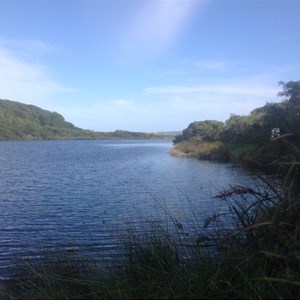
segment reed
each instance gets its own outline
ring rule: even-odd
[[[204,141],[197,139],[192,139],[194,140],[183,141],[177,144],[171,149],[170,153],[175,156],[184,157],[184,156],[189,157],[197,158],[202,160],[229,161],[229,153],[223,143],[219,141],[210,142]]]

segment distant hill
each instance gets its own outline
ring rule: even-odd
[[[13,101],[0,99],[0,140],[33,140],[56,139],[137,139],[145,139],[166,138],[168,135],[150,133],[134,132],[119,130],[112,132],[97,132],[76,127],[71,123],[66,121],[63,116],[55,112],[51,112],[32,105],[28,105]]]
[[[163,132],[156,132],[156,134],[169,136],[173,136],[174,137],[182,133],[181,131],[167,131]]]

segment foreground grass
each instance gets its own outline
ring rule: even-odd
[[[19,268],[19,273],[1,292],[1,299],[148,299],[297,299],[300,295],[300,253],[299,196],[283,190],[276,190],[271,186],[263,191],[234,186],[216,195],[219,201],[229,201],[230,211],[234,217],[235,227],[226,232],[221,230],[214,231],[208,230],[218,216],[212,216],[204,221],[199,236],[181,235],[185,232],[178,222],[172,218],[175,230],[166,229],[154,221],[141,233],[134,230],[123,237],[125,255],[119,266],[103,267],[100,263],[86,257],[84,252],[72,253],[61,252],[49,253],[40,260],[30,264],[26,264]],[[212,245],[217,251],[211,251]]]

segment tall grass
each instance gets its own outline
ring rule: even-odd
[[[228,161],[229,157],[229,153],[223,143],[219,141],[209,142],[204,141],[197,139],[192,139],[194,140],[183,141],[175,145],[171,150],[171,154],[175,156],[184,157],[184,156],[197,158],[200,159],[212,160],[223,161]]]
[[[227,291],[232,289],[233,293],[227,296],[231,297],[240,291],[242,297],[257,298],[287,299],[300,297],[300,193],[300,180],[300,153],[299,140],[295,139],[293,143],[284,136],[275,141],[279,143],[282,151],[280,157],[278,154],[274,163],[274,168],[280,177],[280,186],[278,180],[272,181],[260,176],[260,180],[269,188],[262,191],[238,187],[234,187],[218,195],[219,198],[229,201],[231,209],[236,221],[236,226],[225,240],[223,246],[225,246],[221,263],[222,276],[226,275],[227,279],[224,283]]]

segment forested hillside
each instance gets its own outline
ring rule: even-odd
[[[132,132],[121,130],[117,130],[113,132],[97,132],[89,130],[84,130],[74,126],[72,123],[65,121],[63,116],[55,112],[51,112],[32,105],[28,105],[8,100],[0,100],[0,140],[31,140],[54,139],[108,139],[112,138],[127,139],[141,139],[162,138],[166,136],[161,134],[136,132]]]
[[[47,111],[32,105],[28,105],[8,100],[0,100],[0,140],[23,139],[36,139],[75,138],[73,137],[82,138],[88,138],[89,133],[76,127],[72,124],[65,121],[63,117],[58,113]]]
[[[300,81],[292,81],[288,82],[279,82],[283,89],[277,94],[284,99],[279,103],[268,103],[264,106],[254,110],[248,115],[243,116],[233,114],[224,123],[210,120],[195,122],[191,123],[184,131],[173,140],[175,145],[173,153],[178,155],[182,154],[193,156],[204,159],[216,159],[227,160],[233,157],[239,159],[247,157],[260,163],[272,163],[273,158],[286,154],[283,149],[286,149],[285,144],[290,144],[299,143],[300,123]]]

